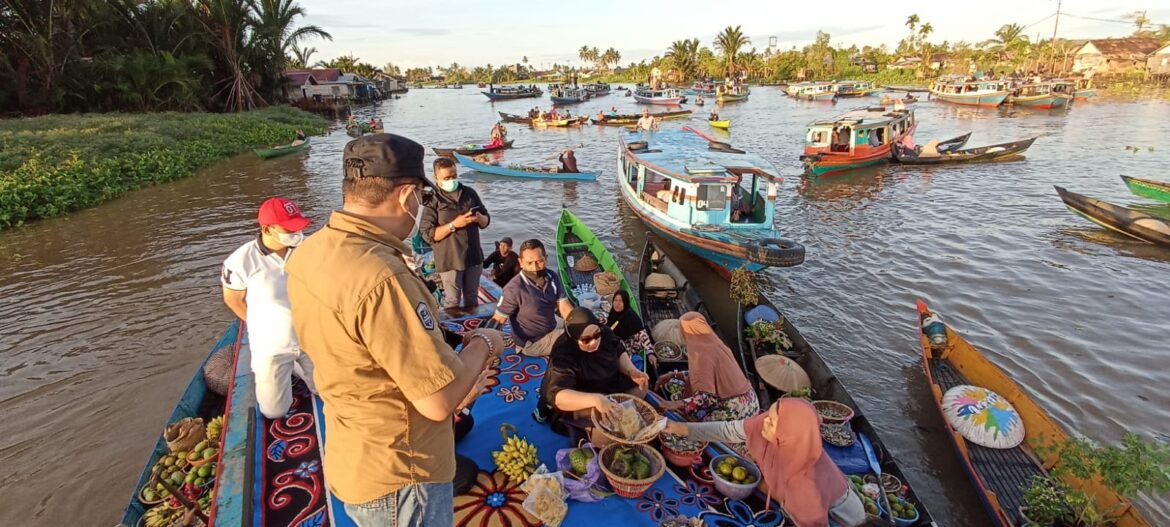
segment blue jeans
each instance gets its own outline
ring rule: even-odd
[[[360,527],[424,527],[453,525],[453,488],[451,482],[409,485],[380,498],[361,504],[345,504],[344,508],[349,517]]]

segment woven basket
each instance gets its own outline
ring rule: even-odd
[[[819,400],[811,402],[826,425],[838,425],[846,423],[854,417],[854,412],[849,406],[839,402],[828,400]],[[837,414],[844,414],[844,417],[835,417],[827,415],[827,411],[833,411]]]
[[[657,450],[645,445],[636,445],[635,448],[650,461],[650,475],[647,479],[641,480],[626,479],[613,474],[607,467],[612,460],[615,451],[624,445],[612,444],[603,448],[600,454],[600,467],[614,491],[617,495],[628,498],[639,498],[664,474],[666,466],[664,458]]]
[[[205,428],[202,418],[188,418],[181,420],[167,427],[164,432],[163,436],[169,449],[172,453],[191,449],[205,438]]]
[[[616,404],[621,404],[628,400],[633,400],[640,416],[645,424],[652,423],[660,418],[654,408],[650,404],[643,400],[627,394],[621,393],[608,395],[608,397]],[[608,430],[603,426],[599,424],[599,420],[600,416],[597,408],[592,408],[590,413],[593,426],[593,432],[601,434],[604,438],[619,444],[630,445],[639,445],[647,443],[655,439],[655,434],[638,441],[622,438]]]
[[[594,275],[593,280],[594,286],[597,293],[605,297],[615,294],[621,287],[621,282],[619,277],[615,274],[611,272],[602,272]]]
[[[643,288],[647,290],[650,296],[658,298],[673,298],[677,296],[676,284],[674,279],[670,275],[663,273],[651,273],[645,278]]]
[[[233,368],[235,361],[236,350],[234,346],[224,346],[213,353],[203,366],[203,374],[206,386],[212,392],[225,397],[233,381]]]

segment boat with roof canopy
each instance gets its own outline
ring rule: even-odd
[[[783,237],[774,227],[776,194],[782,179],[774,166],[758,155],[747,153],[689,127],[680,129],[624,134],[619,138],[618,164],[621,193],[625,201],[652,231],[694,253],[723,273],[743,266],[755,271],[767,266],[785,267],[798,265],[804,261],[804,247]]]
[[[882,106],[871,106],[858,108],[829,119],[815,121],[808,124],[804,153],[800,156],[810,176],[817,177],[885,162],[892,157],[892,146],[912,136],[917,123],[913,110],[890,110]]]

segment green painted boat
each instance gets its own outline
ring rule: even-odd
[[[594,286],[594,275],[603,272],[612,272],[620,278],[620,288],[630,294],[631,308],[641,316],[636,293],[630,286],[622,269],[601,241],[582,221],[566,208],[562,212],[557,228],[556,246],[557,269],[568,297],[574,304],[578,303],[574,289],[587,285],[591,290]],[[597,269],[587,272],[576,271],[573,265],[586,255],[591,255],[598,263]],[[608,301],[604,307],[605,314],[609,311]]]
[[[267,149],[254,149],[254,153],[258,156],[266,159],[306,151],[310,148],[310,138],[306,138],[305,141],[297,145],[283,145]]]
[[[1170,203],[1170,182],[1163,182],[1126,176],[1120,176],[1126,185],[1131,191],[1135,195],[1160,201]]]

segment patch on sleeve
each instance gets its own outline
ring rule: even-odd
[[[424,328],[429,331],[433,331],[435,327],[435,321],[433,316],[425,302],[419,302],[416,307],[416,312]]]

